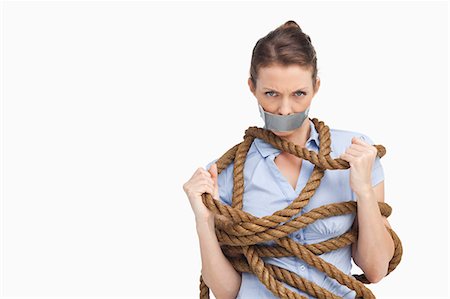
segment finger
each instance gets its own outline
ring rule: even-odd
[[[212,183],[212,184],[214,183],[213,179],[210,174],[210,173],[206,171],[207,172],[203,172],[198,176],[198,180],[204,180]]]
[[[212,173],[212,177],[214,185],[214,193],[213,197],[218,200],[219,198],[219,193],[218,178],[217,169],[217,165],[218,164],[214,163],[211,168]]]
[[[204,175],[197,175],[192,181],[192,183],[196,184],[205,183],[210,184],[212,187],[214,184],[214,180],[211,178]]]
[[[214,188],[209,184],[204,184],[203,187],[203,193],[206,192],[210,194],[214,197]]]
[[[370,145],[365,141],[363,136],[359,136],[359,137],[354,136],[353,138],[352,136],[352,143],[363,145]]]
[[[210,185],[209,187],[210,187],[208,192],[209,192],[214,199],[219,200],[219,197],[217,188],[213,187],[215,186]]]
[[[209,171],[214,182],[214,184],[217,184],[217,175],[218,177],[217,170],[217,166],[215,162],[211,167]]]
[[[353,161],[355,157],[353,157],[353,156],[346,153],[344,153],[339,156],[339,157],[344,160],[350,163],[353,162]]]
[[[354,143],[355,144],[352,144],[349,148],[355,149],[356,150],[360,152],[364,152],[367,151],[367,147],[363,145]]]
[[[202,177],[200,181],[203,188],[203,192],[207,192],[211,194],[213,198],[217,199],[218,190],[219,189],[214,186],[217,184],[215,184],[213,179],[208,177],[209,178]],[[217,188],[217,192],[216,190]]]
[[[209,171],[212,175],[216,175],[217,177],[217,164],[215,163],[213,163],[210,168]]]
[[[208,177],[207,179],[206,177],[207,182],[212,186],[214,186],[215,183],[213,179]]]
[[[218,200],[218,197],[215,190],[214,191],[214,187],[211,187],[211,189],[210,193],[213,198],[217,200]]]
[[[356,150],[350,147],[351,148],[347,148],[345,152],[345,153],[355,157],[357,157],[361,156],[362,152]]]
[[[202,169],[202,173],[208,175],[206,176],[211,177],[211,173],[210,172],[208,168],[208,170]]]

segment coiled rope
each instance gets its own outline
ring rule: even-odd
[[[318,153],[282,139],[269,130],[252,126],[245,131],[244,140],[231,148],[216,161],[218,174],[234,161],[232,206],[228,206],[215,199],[208,193],[202,193],[203,204],[215,214],[215,232],[224,255],[229,259],[236,271],[253,273],[277,298],[304,299],[307,298],[285,287],[282,282],[301,290],[317,298],[342,298],[291,271],[264,262],[261,257],[277,257],[296,256],[357,293],[356,298],[375,298],[374,294],[363,284],[371,284],[364,274],[347,275],[335,266],[322,259],[318,255],[347,246],[357,241],[358,231],[353,229],[341,235],[319,243],[303,245],[296,242],[286,235],[303,228],[317,220],[344,214],[357,213],[357,203],[353,201],[334,203],[321,206],[288,221],[293,216],[297,214],[307,204],[319,186],[325,170],[346,169],[350,167],[348,162],[340,158],[334,159],[330,157],[331,143],[329,127],[315,117],[311,120],[319,134],[320,146]],[[279,149],[311,162],[315,165],[312,173],[305,186],[298,196],[289,206],[270,215],[259,218],[243,211],[244,177],[243,173],[246,156],[254,138],[259,138]],[[395,246],[395,252],[389,263],[387,275],[395,269],[400,262],[403,250],[400,239],[392,229],[386,226],[393,239]],[[209,298],[209,289],[200,275],[200,299]],[[382,216],[390,217],[392,210],[387,203],[377,202]],[[380,158],[384,156],[386,151],[383,145],[374,145]],[[277,245],[271,246],[257,244],[274,239]]]

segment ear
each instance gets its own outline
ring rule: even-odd
[[[249,76],[248,81],[248,85],[250,89],[250,91],[253,92],[251,93],[255,95],[255,87],[252,82],[251,78]]]
[[[318,76],[316,79],[316,90],[314,90],[314,94],[315,94],[319,91],[320,83],[320,79]]]
[[[314,92],[315,95],[318,91],[320,86],[320,78],[318,77],[316,77],[316,88]]]

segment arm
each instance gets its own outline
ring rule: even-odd
[[[387,274],[389,262],[393,256],[395,250],[392,238],[385,226],[391,227],[386,217],[381,215],[377,201],[384,202],[384,181],[383,181],[364,193],[357,195],[357,216],[355,219],[354,227],[359,227],[358,240],[352,244],[352,254],[355,264],[359,266],[364,272],[366,277],[370,282],[375,283],[381,280]]]
[[[196,226],[199,239],[202,263],[202,268],[201,272],[204,282],[211,290],[217,299],[235,299],[239,291],[241,283],[241,277],[240,273],[236,271],[230,262],[223,253],[220,247],[215,231],[214,217],[210,218],[204,219],[196,219]]]

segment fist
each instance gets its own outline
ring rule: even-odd
[[[350,184],[351,188],[355,194],[360,195],[372,190],[371,177],[372,168],[377,155],[377,149],[373,146],[356,137],[352,137],[352,144],[346,149],[345,153],[341,154],[340,158],[349,162],[350,166]]]
[[[204,168],[200,167],[196,170],[190,179],[183,185],[183,189],[187,195],[192,209],[197,219],[202,219],[214,217],[214,214],[203,204],[202,197],[202,193],[209,193],[214,199],[219,200],[219,195],[217,167],[216,163],[211,165],[210,170],[205,170]]]

